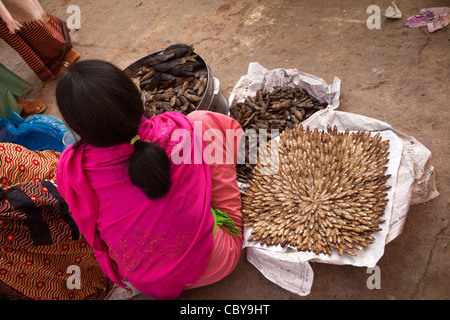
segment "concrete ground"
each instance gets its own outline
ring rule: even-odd
[[[351,112],[382,120],[423,143],[433,154],[432,162],[436,169],[436,183],[440,196],[426,203],[411,206],[402,234],[386,246],[384,255],[377,264],[381,272],[381,289],[368,289],[366,283],[369,276],[366,268],[313,263],[314,281],[310,295],[302,297],[287,291],[268,280],[247,261],[245,251],[235,271],[229,276],[216,284],[182,293],[179,299],[431,299],[450,299],[450,220],[449,183],[450,177],[449,154],[449,111],[450,27],[430,33],[425,28],[411,29],[403,26],[406,19],[426,7],[448,6],[448,1],[442,0],[395,1],[404,15],[401,20],[389,20],[381,16],[380,29],[369,29],[365,23],[371,14],[366,11],[370,5],[378,5],[382,14],[391,2],[386,0],[304,1],[219,0],[212,1],[136,0],[130,1],[108,0],[40,0],[44,9],[64,20],[72,15],[66,11],[69,5],[77,5],[81,11],[81,29],[70,31],[74,48],[82,54],[82,59],[104,59],[124,68],[139,58],[174,43],[193,44],[196,52],[204,58],[220,81],[223,90],[228,96],[238,79],[246,73],[249,62],[258,62],[268,69],[280,68],[295,68],[322,78],[331,84],[335,75],[342,80],[341,96],[339,110]],[[40,97],[49,104],[48,114],[59,116],[54,98],[55,80],[44,86],[14,50],[1,41],[0,48],[2,63],[31,83],[33,88],[28,97]],[[150,299],[143,294],[136,299]]]

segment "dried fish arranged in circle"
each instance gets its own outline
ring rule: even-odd
[[[230,116],[238,121],[244,131],[251,129],[255,129],[258,135],[260,129],[266,129],[268,141],[272,138],[270,134],[272,129],[277,129],[280,133],[286,128],[292,128],[297,124],[308,118],[317,111],[325,108],[327,104],[321,103],[313,97],[305,90],[300,88],[284,87],[274,87],[272,91],[262,90],[258,90],[255,97],[246,97],[244,101],[238,103],[236,99],[230,106]],[[252,178],[254,163],[250,163],[248,156],[248,152],[246,152],[245,164],[240,162],[237,166],[237,175],[238,181],[245,182]],[[254,139],[253,143],[257,143],[258,136]],[[248,149],[250,150],[255,147],[250,145]]]
[[[142,66],[138,69],[133,71],[130,76],[140,91],[145,109],[145,116],[149,118],[167,111],[176,111],[186,115],[196,109],[206,90],[208,77],[207,71],[202,71],[206,66],[202,59],[193,52],[193,46],[185,44],[175,44],[156,54],[146,57],[142,62]]]
[[[385,184],[390,175],[384,175],[387,168],[389,140],[382,141],[379,133],[372,137],[370,132],[361,131],[353,133],[346,132],[338,132],[337,127],[328,127],[327,131],[304,129],[302,124],[281,133],[278,151],[278,169],[275,174],[267,175],[266,166],[274,166],[270,157],[275,151],[270,149],[264,166],[261,161],[256,165],[253,177],[249,182],[250,188],[242,195],[242,211],[244,215],[244,226],[253,228],[248,240],[270,245],[290,246],[300,251],[311,251],[317,254],[331,255],[334,248],[341,255],[345,254],[355,256],[354,249],[363,250],[376,240],[372,234],[381,230],[380,225],[384,222],[383,217],[388,198],[386,191],[391,187]]]

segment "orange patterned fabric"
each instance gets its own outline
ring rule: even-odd
[[[38,24],[24,27],[15,33],[10,33],[8,25],[0,18],[0,37],[19,53],[23,59],[43,82],[53,78],[57,72],[61,62],[65,55],[72,47],[68,29],[65,22],[52,15],[47,13],[48,21],[43,25]]]
[[[60,156],[59,152],[49,150],[43,151],[32,151],[20,145],[9,143],[0,143],[0,187],[7,187],[19,183],[24,182],[44,180],[51,180],[56,182],[56,169],[58,160]]]
[[[113,284],[101,271],[89,245],[83,238],[77,241],[68,241],[51,245],[30,247],[25,249],[0,247],[0,298],[13,300],[100,300],[105,298],[113,288]],[[71,279],[75,272],[70,270],[69,266],[78,266],[81,273],[79,290],[75,286]],[[74,285],[71,289],[68,285],[68,282]]]
[[[91,247],[81,234],[69,211],[68,205],[59,193],[53,182],[43,179],[54,180],[56,165],[60,154],[53,151],[31,151],[21,146],[9,143],[0,143],[0,174],[5,197],[0,202],[0,298],[13,299],[40,299],[51,300],[56,299],[73,300],[104,299],[114,286],[113,282],[107,278],[99,266]],[[79,271],[80,275],[79,282],[75,281],[74,274]]]

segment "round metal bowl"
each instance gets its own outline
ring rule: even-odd
[[[228,115],[228,111],[229,107],[228,100],[223,91],[220,87],[220,81],[215,77],[213,72],[206,62],[205,62],[201,56],[193,52],[193,54],[196,54],[200,60],[204,63],[204,67],[201,68],[195,71],[197,73],[207,73],[207,85],[202,97],[197,106],[196,110],[206,110],[220,113]],[[156,52],[152,53],[141,58],[135,62],[131,64],[123,70],[129,77],[133,77],[136,72],[141,68],[145,66],[145,62],[148,57],[154,56],[163,51],[161,50]]]

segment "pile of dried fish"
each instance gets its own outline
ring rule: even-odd
[[[185,44],[175,44],[156,54],[146,57],[141,63],[142,66],[130,76],[141,91],[147,117],[151,117],[167,111],[177,111],[181,113],[186,114],[196,109],[205,91],[207,84],[207,71],[202,71],[206,66],[202,59],[193,52],[193,46]]]
[[[325,108],[327,104],[323,104],[313,97],[305,90],[300,88],[284,87],[274,87],[272,91],[258,90],[255,97],[248,97],[242,102],[233,101],[230,107],[230,116],[238,121],[244,131],[251,129],[255,129],[257,135],[256,139],[251,140],[250,143],[257,143],[258,137],[259,129],[266,129],[268,141],[271,139],[271,129],[277,129],[280,133],[286,128],[292,128],[297,124],[308,118],[317,111]],[[248,152],[246,152],[245,164],[241,163],[237,165],[237,173],[238,181],[245,182],[252,178],[252,174],[254,163],[249,163]],[[247,148],[251,150],[254,146],[251,145]]]
[[[279,151],[278,164],[269,157],[265,160],[270,166],[279,165],[278,170],[275,174],[267,175],[267,165],[263,165],[258,161],[249,188],[242,197],[242,211],[244,215],[244,225],[253,228],[248,240],[270,245],[290,246],[300,251],[309,251],[331,255],[332,249],[336,249],[339,255],[347,254],[353,256],[357,255],[351,249],[363,250],[375,240],[371,233],[382,230],[379,226],[383,222],[384,208],[388,201],[386,191],[391,187],[385,184],[390,175],[384,175],[388,161],[389,140],[381,141],[381,135],[371,136],[370,132],[361,131],[353,133],[345,132],[338,132],[336,127],[328,127],[327,132],[305,129],[300,125],[280,133]],[[274,155],[276,151],[269,149],[269,156]]]

